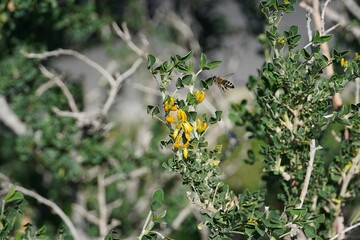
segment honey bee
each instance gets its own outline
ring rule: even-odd
[[[222,77],[218,76],[214,76],[213,78],[213,82],[220,88],[224,91],[229,89],[230,88],[234,88],[234,87],[233,83],[226,79],[224,78],[227,78],[233,75],[234,74],[229,74],[227,75]]]

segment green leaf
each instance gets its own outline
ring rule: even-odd
[[[329,41],[333,38],[333,35],[324,35],[320,37],[321,44],[322,43]]]
[[[316,231],[316,229],[314,227],[310,226],[305,226],[304,228],[304,232],[307,237],[310,238],[315,238],[317,236]]]
[[[204,80],[201,80],[199,84],[200,89],[208,89],[208,85],[207,84]]]
[[[193,76],[190,74],[189,74],[185,76],[181,79],[182,84],[186,85],[190,85],[194,82],[192,82]]]
[[[221,119],[222,111],[217,111],[215,112],[216,118],[217,121],[221,121]]]
[[[209,70],[211,70],[215,68],[223,62],[221,61],[214,61],[210,62],[207,66]]]
[[[182,79],[180,78],[178,78],[176,82],[176,88],[179,89],[183,88],[184,86],[183,82],[182,84]]]
[[[316,30],[313,35],[311,42],[315,44],[321,43],[320,42],[320,35],[319,31]]]
[[[314,34],[311,42],[314,44],[320,44],[328,41],[332,39],[333,37],[333,35],[326,35],[320,36],[320,33],[317,31],[316,30]]]
[[[161,207],[162,203],[162,202],[164,199],[164,193],[162,189],[156,189],[153,193],[151,204],[151,209],[152,211],[156,211],[157,209]]]
[[[303,216],[307,213],[307,209],[305,208],[301,208],[303,209],[291,209],[290,212],[292,215],[297,215],[302,217]]]
[[[309,53],[304,49],[303,48],[300,52],[302,56],[303,56],[306,61],[307,59],[307,61],[311,59],[311,57]]]
[[[166,215],[167,211],[165,210],[163,211],[159,214],[157,214],[153,213],[153,221],[156,223],[163,221],[162,220]]]
[[[200,67],[203,71],[206,66],[207,59],[205,55],[205,54],[202,53],[200,59]]]
[[[11,186],[9,191],[7,195],[5,197],[3,201],[6,203],[17,201],[22,201],[24,198],[23,194],[20,192],[16,191],[14,186]]]
[[[147,60],[148,60],[147,69],[150,70],[152,68],[156,61],[156,59],[153,55],[149,54]]]
[[[191,50],[191,51],[187,53],[187,54],[182,57],[181,58],[182,61],[186,61],[190,59],[193,55],[194,51]]]
[[[197,112],[195,111],[189,111],[188,114],[189,112],[189,116],[191,120],[192,121],[196,121],[197,116]]]
[[[152,115],[152,116],[156,115],[160,113],[159,107],[157,106],[148,105],[147,108],[147,113]]]

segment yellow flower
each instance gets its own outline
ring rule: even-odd
[[[180,108],[177,112],[177,115],[178,121],[183,122],[185,122],[187,120],[187,116],[185,112],[181,109]]]
[[[284,45],[286,41],[284,37],[279,37],[277,40],[279,44],[283,45],[283,43]]]
[[[174,148],[176,149],[180,147],[180,142],[182,137],[181,136],[180,134],[179,136],[177,136],[175,141],[173,145]]]
[[[358,61],[356,62],[360,61],[360,56],[356,51],[355,55],[355,59],[354,57],[355,61]]]
[[[173,136],[174,140],[178,135],[180,130],[181,129],[177,128],[174,130]]]
[[[182,125],[184,129],[185,133],[189,133],[193,131],[193,127],[189,122],[185,121]]]
[[[204,99],[205,95],[205,92],[203,91],[196,90],[195,95],[195,99],[197,103],[201,103]]]
[[[186,160],[188,157],[188,149],[186,148],[183,149],[183,154]]]
[[[343,68],[348,68],[348,61],[343,58],[342,57],[340,63]]]
[[[215,167],[217,167],[219,165],[220,161],[221,160],[213,160],[210,162],[210,166]]]
[[[174,98],[170,97],[169,99],[165,101],[163,105],[164,109],[166,112],[173,111],[177,110],[177,105],[176,107]]]
[[[169,114],[166,118],[165,120],[170,123],[175,123],[176,122],[173,114]]]
[[[185,134],[184,134],[187,141],[190,141],[190,134],[185,132]]]
[[[248,218],[248,223],[252,223],[256,225],[258,225],[258,223],[255,219],[251,218],[249,220]]]
[[[197,122],[197,129],[196,129],[198,133],[201,133],[205,131],[207,127],[208,124],[206,122],[202,123],[202,122],[198,117]]]

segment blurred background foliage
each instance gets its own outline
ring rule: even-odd
[[[119,40],[111,31],[109,26],[113,20],[118,23],[126,22],[133,36],[145,35],[150,43],[150,50],[166,57],[171,53],[185,53],[197,43],[200,47],[199,51],[207,52],[219,49],[224,39],[240,30],[255,38],[263,29],[264,20],[258,10],[256,1],[232,1],[244,13],[245,29],[236,29],[229,22],[225,12],[217,11],[220,7],[218,1],[206,0],[189,1],[173,0],[169,1],[153,0],[106,0],[102,1],[86,0],[5,0],[0,2],[0,95],[4,97],[11,108],[28,128],[28,134],[18,135],[0,121],[0,166],[1,172],[18,184],[33,190],[57,203],[69,215],[75,220],[73,203],[82,204],[92,211],[98,211],[96,195],[97,191],[96,174],[102,171],[107,175],[124,175],[120,180],[109,186],[106,191],[106,201],[120,201],[119,205],[109,216],[122,222],[116,227],[122,236],[135,236],[141,228],[148,210],[149,196],[156,187],[163,187],[166,194],[165,206],[168,210],[166,222],[171,223],[188,204],[180,179],[176,176],[168,175],[160,165],[169,155],[160,149],[159,141],[164,138],[164,128],[148,116],[137,118],[135,123],[122,121],[131,107],[123,104],[121,113],[116,112],[117,108],[112,108],[110,115],[114,117],[101,120],[102,124],[113,124],[111,130],[97,129],[93,132],[92,126],[78,126],[73,118],[59,117],[53,110],[54,107],[64,110],[69,109],[67,100],[60,89],[56,87],[51,88],[39,95],[36,91],[48,80],[39,71],[38,64],[51,65],[52,62],[26,59],[20,51],[39,52],[63,48],[75,49],[80,52],[98,45],[120,64],[120,70],[129,67],[134,59],[133,53],[123,45],[115,45]],[[261,161],[253,161],[259,158],[258,152],[260,148],[260,142],[243,141],[244,129],[232,128],[219,128],[210,134],[212,144],[223,144],[223,149],[232,149],[224,157],[222,164],[227,182],[237,192],[241,192],[245,189],[256,190],[261,188]],[[54,216],[48,208],[27,197],[23,215],[36,228],[46,225],[50,237],[56,235],[63,225],[60,219]],[[60,73],[81,111],[87,108],[83,84],[87,80],[67,73]],[[201,238],[195,223],[200,221],[195,213],[189,215],[179,228],[170,235],[176,239],[194,239]],[[164,22],[166,16],[177,15],[194,33],[188,38],[174,25]],[[90,237],[100,236],[97,226],[80,219],[79,227]],[[149,100],[157,102],[159,98],[149,94],[140,98],[144,114]],[[143,66],[134,78],[152,81]],[[127,85],[119,93],[118,102],[138,100],[140,99],[126,99]],[[229,109],[231,96],[213,103],[216,107],[226,105]],[[236,101],[248,96],[241,88],[234,93]],[[147,170],[139,177],[131,179],[130,173],[142,168]],[[351,37],[350,42],[355,47],[359,45],[358,41]],[[138,80],[140,85],[155,86],[147,82]],[[140,144],[140,139],[150,139],[145,145]],[[234,135],[238,140],[236,145],[230,142]],[[24,222],[20,221],[16,229],[19,230]],[[342,39],[343,44],[347,44],[347,39]],[[213,97],[215,102],[218,91]]]

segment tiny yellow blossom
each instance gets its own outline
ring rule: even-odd
[[[183,154],[186,160],[188,157],[188,149],[186,148],[183,149]]]
[[[255,219],[251,218],[249,220],[248,218],[248,223],[255,223],[253,224],[258,225],[258,223]]]
[[[340,63],[343,68],[348,68],[348,61],[343,58],[342,57]]]
[[[185,121],[183,124],[184,131],[187,133],[189,133],[193,131],[193,127],[189,122]]]
[[[174,132],[172,136],[174,139],[178,136],[180,129],[181,128],[176,128],[174,131]]]
[[[184,134],[187,141],[190,141],[190,134],[185,132],[185,134]]]
[[[179,136],[177,136],[175,141],[173,145],[174,148],[176,149],[180,147],[180,142],[182,137],[181,136],[180,134]]]
[[[277,40],[279,44],[283,45],[284,43],[285,45],[286,39],[283,37],[279,37]]]
[[[198,133],[201,133],[205,131],[207,127],[208,124],[206,122],[202,123],[202,122],[198,117],[197,122],[197,129],[196,129]]]
[[[356,51],[354,60],[358,62],[360,61],[360,56]]]
[[[215,167],[217,167],[219,165],[220,161],[221,160],[213,160],[210,162],[210,166]]]
[[[173,114],[169,114],[166,118],[165,120],[170,123],[175,123],[176,122]]]
[[[185,112],[181,109],[180,108],[177,112],[177,115],[178,121],[183,122],[185,122],[187,120],[187,116]]]
[[[196,90],[195,95],[195,99],[197,103],[201,103],[204,99],[205,95],[205,92],[204,91]]]
[[[163,105],[165,112],[173,111],[177,110],[177,105],[176,107],[174,98],[170,97],[169,99],[165,101]]]

